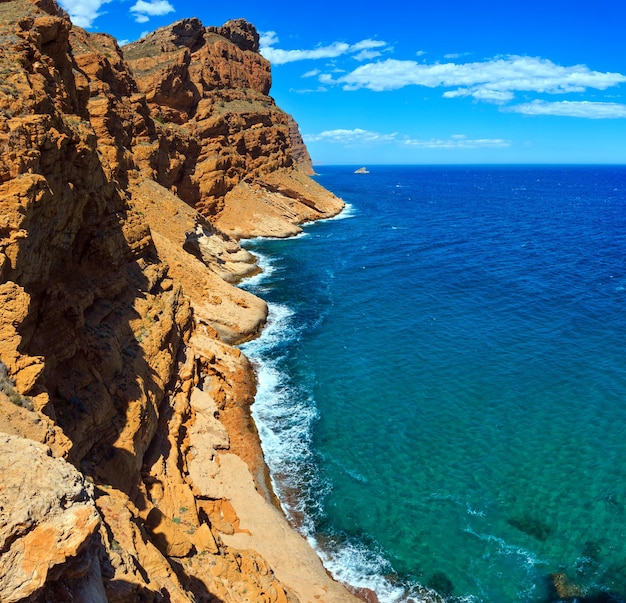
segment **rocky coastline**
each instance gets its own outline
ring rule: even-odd
[[[309,178],[311,163],[292,118],[279,109],[270,96],[270,65],[258,52],[258,34],[252,25],[240,20],[208,28],[195,19],[182,20],[121,49],[110,35],[88,33],[74,25],[53,0],[0,1],[0,353],[0,597],[1,601],[180,602],[349,602],[357,599],[328,576],[315,553],[289,525],[276,506],[250,410],[256,390],[250,361],[234,346],[260,334],[267,316],[267,304],[235,285],[259,270],[254,257],[240,246],[239,239],[259,236],[288,237],[299,233],[301,223],[337,215],[344,203]]]

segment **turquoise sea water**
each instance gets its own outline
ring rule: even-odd
[[[561,573],[586,597],[609,601],[626,601],[626,167],[398,167],[384,166],[358,176],[348,167],[320,167],[318,181],[350,204],[340,218],[307,225],[304,235],[291,240],[256,240],[246,246],[261,256],[265,272],[245,285],[270,303],[270,323],[261,338],[242,347],[258,369],[259,390],[253,410],[277,491],[287,515],[314,544],[331,572],[339,579],[375,590],[381,601],[421,601],[420,585],[432,587],[450,600],[492,603],[540,603],[558,599],[551,589],[550,574]]]

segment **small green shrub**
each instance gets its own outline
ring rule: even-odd
[[[6,365],[0,360],[0,391],[6,394],[10,401],[17,406],[23,407],[29,410],[33,410],[33,405],[31,399],[20,394],[15,387],[15,383],[9,378]]]

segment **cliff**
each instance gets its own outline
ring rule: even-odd
[[[280,110],[268,94],[271,84],[270,64],[258,54],[260,37],[251,25],[242,20],[232,21],[219,28],[204,28],[197,19],[187,19],[155,32],[124,48],[124,57],[135,75],[138,88],[144,95],[152,116],[162,126],[163,140],[156,141],[142,140],[141,153],[134,153],[142,171],[177,195],[224,231],[238,237],[266,235],[285,236],[299,231],[296,224],[336,211],[336,200],[302,176],[302,171],[310,173],[311,163],[292,118]],[[304,170],[294,170],[299,161]]]
[[[291,531],[275,507],[250,410],[255,391],[254,371],[234,344],[258,335],[267,315],[266,303],[234,286],[242,278],[258,271],[254,257],[239,246],[238,238],[264,235],[284,237],[298,233],[300,223],[337,214],[344,204],[305,175],[310,166],[293,122],[268,95],[271,83],[269,64],[258,53],[258,34],[243,20],[205,29],[196,19],[180,21],[120,50],[114,38],[77,29],[53,0],[0,1],[0,404],[0,601],[348,601],[352,597],[329,578],[304,540]]]

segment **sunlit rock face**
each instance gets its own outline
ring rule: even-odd
[[[268,563],[253,551],[239,551],[226,545],[219,534],[236,533],[238,522],[229,500],[211,497],[220,454],[237,454],[259,492],[271,499],[260,449],[249,411],[256,389],[251,364],[232,344],[257,336],[268,314],[265,303],[232,284],[258,270],[254,258],[240,247],[236,238],[265,233],[286,236],[299,231],[298,223],[338,213],[343,203],[303,175],[292,152],[293,122],[267,95],[271,84],[270,66],[258,53],[258,35],[252,26],[239,20],[218,28],[204,28],[196,19],[181,21],[121,50],[112,36],[77,29],[53,1],[0,1],[0,447],[2,451],[0,601],[60,601],[76,595],[90,601],[296,601],[297,597],[277,579]],[[201,492],[190,477],[190,466],[203,468]]]

